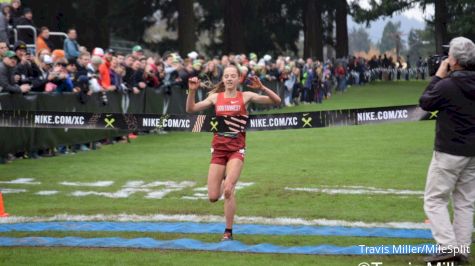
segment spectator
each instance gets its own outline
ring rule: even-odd
[[[287,77],[284,82],[285,89],[284,92],[284,105],[287,106],[292,106],[293,90],[295,86],[296,80],[297,82],[297,77],[292,73],[291,72],[290,67],[287,67],[284,72],[286,77]]]
[[[5,52],[9,50],[7,42],[4,42],[0,41],[0,59],[3,58],[3,57],[5,53]]]
[[[347,85],[346,84],[346,71],[342,64],[343,63],[339,63],[336,68],[335,71],[335,75],[337,79],[337,90],[341,93],[345,92],[346,90]]]
[[[56,49],[57,50],[53,50],[51,54],[52,54],[53,62],[56,63],[61,61],[65,61],[62,59],[64,59],[68,60],[65,57],[65,55],[64,50]]]
[[[70,30],[69,28],[67,35],[69,36],[64,41],[63,49],[65,53],[66,59],[70,62],[75,62],[80,54],[79,49],[80,46],[77,42],[77,33],[75,29],[71,28]]]
[[[52,81],[54,77],[50,72],[53,62],[51,56],[47,55],[42,55],[39,57],[38,64],[38,68],[39,72],[37,76],[32,80],[32,91],[43,92],[45,91],[46,84],[51,81]]]
[[[104,55],[104,50],[102,48],[98,47],[94,48],[92,52],[92,56],[98,56],[102,58]]]
[[[87,76],[87,72],[88,74],[87,67],[91,60],[91,57],[89,52],[82,52],[79,56],[76,62],[77,68],[77,74],[78,78],[82,76],[88,77]]]
[[[144,56],[143,48],[139,45],[135,45],[132,49],[132,55],[135,59],[139,59]]]
[[[209,60],[205,67],[204,74],[206,77],[206,79],[210,81],[214,84],[216,84],[220,82],[222,78],[222,69],[217,66],[213,60]]]
[[[177,71],[179,79],[182,82],[179,82],[180,87],[182,88],[186,88],[188,81],[189,78],[193,76],[197,76],[195,75],[195,71],[193,65],[193,61],[189,58],[188,58],[184,60],[183,65],[184,67],[181,68]]]
[[[72,92],[73,90],[74,85],[71,78],[70,74],[69,74],[67,69],[68,65],[67,59],[63,59],[56,63],[55,63],[52,69],[51,73],[53,76],[53,80],[52,78],[51,82],[46,85],[46,92],[48,92],[53,91],[58,93],[67,92]]]
[[[147,87],[156,88],[160,85],[160,82],[157,75],[158,73],[158,69],[156,65],[154,64],[147,64],[144,71],[144,79],[143,79],[147,86]]]
[[[132,88],[133,93],[136,94],[140,93],[140,89],[145,89],[146,85],[144,81],[143,80],[144,72],[141,68],[141,64],[139,60],[135,60],[132,66],[133,73],[130,77],[130,79],[126,81],[128,85]]]
[[[22,16],[16,20],[15,28],[17,26],[31,26],[31,27],[35,28],[35,26],[33,22],[33,14],[31,9],[30,8],[26,8],[25,7],[23,16]],[[34,44],[35,42],[34,37],[34,33],[32,29],[17,29],[18,35],[18,40],[25,42],[27,44]],[[29,51],[34,53],[34,47],[33,49]]]
[[[125,55],[122,53],[117,53],[117,59],[119,66],[124,66],[125,62]]]
[[[165,56],[164,68],[165,74],[164,80],[164,84],[167,88],[167,89],[169,93],[170,86],[176,82],[179,82],[179,78],[178,71],[182,68],[176,55],[172,53],[171,53]]]
[[[27,47],[25,43],[19,40],[14,46],[14,50],[19,61],[16,67],[15,66],[14,74],[20,76],[19,83],[20,85],[24,83],[31,84],[33,79],[38,76],[40,72],[39,68],[34,61],[34,59],[28,51],[27,53]]]
[[[87,69],[88,71],[89,85],[93,93],[94,92],[98,92],[103,91],[103,89],[100,84],[99,81],[99,68],[103,61],[102,58],[94,54],[91,58],[91,62],[88,66]]]
[[[130,87],[130,83],[129,85],[128,83],[132,78],[134,71],[132,67],[135,61],[134,57],[131,55],[127,55],[122,65],[124,67],[125,71],[125,75],[123,78],[124,82],[126,85],[126,86]]]
[[[110,62],[110,77],[111,85],[115,86],[119,91],[124,92],[125,92],[123,84],[123,77],[125,70],[119,65],[117,57],[112,57],[112,58]]]
[[[6,4],[2,4],[1,6],[0,19],[0,42],[4,42],[8,44],[9,44],[9,30],[8,28],[10,16],[9,9],[10,11],[10,6]]]
[[[77,39],[77,34],[76,29],[72,28],[68,30],[68,38],[64,39],[64,43],[63,47],[64,53],[69,62],[76,62],[80,52],[79,51],[79,45],[76,39]]]
[[[11,17],[14,25],[15,25],[17,20],[24,14],[23,11],[22,5],[20,0],[12,0],[11,3],[11,8],[12,6],[11,13]]]
[[[311,77],[311,87],[313,94],[313,98],[312,100],[320,104],[322,103],[324,95],[322,87],[322,68],[321,64],[317,60],[317,65],[313,70]]]
[[[15,67],[18,59],[13,51],[7,51],[4,56],[0,65],[0,87],[2,90],[0,91],[14,93],[26,93],[30,91],[31,85],[27,84],[17,85],[18,80],[15,80],[13,73]]]
[[[104,55],[103,62],[99,68],[99,74],[100,76],[99,81],[102,88],[107,91],[112,91],[116,89],[116,87],[115,86],[111,84],[110,73],[110,67],[112,59],[115,55],[115,51],[112,49],[108,49],[106,53]]]
[[[89,89],[88,80],[88,72],[87,67],[91,60],[90,53],[88,52],[82,52],[79,56],[76,62],[76,66],[77,70],[75,84],[74,82],[75,90],[78,93],[79,101],[84,104],[87,102],[88,98],[92,93],[92,90]]]
[[[36,50],[38,51],[46,48],[52,51],[54,47],[52,43],[49,39],[49,29],[46,27],[41,27],[39,32],[39,36],[37,37],[36,46]]]
[[[51,51],[47,48],[46,49],[42,49],[38,51],[37,49],[36,53],[36,57],[40,58],[39,57],[39,56],[44,55],[51,55]]]
[[[230,63],[230,59],[229,58],[227,55],[223,55],[221,58],[221,64],[222,68],[223,68],[227,67]]]

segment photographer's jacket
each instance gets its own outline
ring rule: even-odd
[[[439,111],[437,115],[436,127],[435,150],[454,155],[471,157],[475,156],[475,72],[469,71],[454,71],[449,77],[444,79],[434,76],[419,101],[421,108],[427,111]]]

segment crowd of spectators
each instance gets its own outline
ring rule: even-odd
[[[274,58],[270,55],[263,55],[260,59],[255,53],[245,54],[232,54],[207,58],[194,51],[182,56],[175,52],[167,52],[160,56],[156,55],[148,56],[139,44],[131,48],[130,53],[124,54],[109,48],[105,49],[97,47],[89,51],[86,47],[80,45],[77,40],[78,34],[74,28],[67,30],[67,36],[62,47],[56,47],[49,39],[49,28],[40,26],[36,40],[30,31],[18,29],[17,40],[13,42],[8,29],[20,25],[28,25],[35,27],[32,10],[21,6],[20,0],[12,0],[10,4],[1,4],[0,21],[0,92],[24,94],[31,92],[54,93],[76,93],[81,103],[85,103],[93,93],[120,93],[124,95],[139,94],[147,87],[155,88],[169,95],[173,86],[186,89],[188,78],[196,76],[211,85],[220,82],[224,67],[232,62],[241,67],[243,87],[249,76],[256,75],[263,81],[273,82],[283,90],[283,106],[290,106],[299,104],[320,103],[331,97],[333,93],[344,93],[350,85],[361,85],[375,80],[426,79],[426,63],[420,58],[416,67],[412,67],[400,57],[393,61],[392,57],[386,55],[374,56],[369,60],[359,57],[322,61],[310,58],[303,59],[280,56]],[[206,90],[202,89],[197,93],[200,100],[206,96]],[[86,150],[90,148],[80,145],[77,150]],[[129,138],[136,138],[133,133]]]

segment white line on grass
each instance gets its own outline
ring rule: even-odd
[[[182,215],[177,214],[175,215],[166,214],[146,215],[125,214],[109,215],[100,214],[94,215],[79,215],[61,214],[49,217],[43,217],[35,216],[31,217],[17,216],[12,216],[4,218],[0,218],[0,223],[44,222],[51,221],[109,221],[132,222],[141,222],[145,221],[166,222],[224,222],[224,217],[213,215],[194,215],[190,214]],[[293,218],[283,217],[272,218],[262,217],[246,217],[236,216],[235,222],[245,224],[261,224],[284,225],[302,225],[325,226],[343,226],[347,227],[382,228],[418,229],[429,229],[429,224],[410,222],[384,222],[386,223],[355,221],[316,219]]]
[[[28,191],[25,189],[12,189],[4,188],[0,188],[0,192],[2,192],[4,194],[18,193],[22,193]]]
[[[42,184],[39,182],[32,182],[36,179],[32,178],[19,178],[14,180],[8,181],[0,181],[1,184],[20,184],[35,185]]]
[[[54,195],[60,192],[58,191],[39,191],[34,194],[39,195],[43,195],[47,196],[50,195]]]
[[[113,181],[106,181],[88,182],[70,182],[64,181],[66,182],[60,182],[59,184],[66,186],[78,186],[97,187],[106,187],[110,186],[115,182]]]
[[[407,190],[387,189],[371,187],[355,186],[351,186],[331,187],[323,186],[319,188],[310,188],[306,187],[302,188],[295,188],[285,187],[285,190],[292,191],[297,191],[312,192],[330,194],[361,194],[372,195],[379,194],[388,195],[409,196],[407,195],[424,196],[424,191]]]
[[[146,183],[143,181],[129,181],[119,190],[115,192],[108,192],[86,191],[75,191],[70,194],[73,196],[81,197],[91,195],[101,196],[111,198],[127,198],[136,193],[141,192],[148,193],[144,198],[157,199],[161,199],[168,194],[172,192],[180,191],[188,187],[193,187],[196,183],[192,181],[184,181],[180,182],[168,181],[157,181]],[[163,188],[157,188],[155,187],[165,187]]]
[[[207,186],[203,186],[205,187],[200,187],[193,189],[193,191],[197,191],[191,196],[183,196],[182,199],[193,200],[207,200],[208,198],[207,192],[208,190]],[[254,182],[240,182],[236,184],[235,190],[240,190],[247,187],[254,185]],[[225,198],[223,197],[225,196],[221,196],[221,199]]]

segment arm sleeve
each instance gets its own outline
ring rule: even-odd
[[[443,80],[435,75],[423,93],[419,100],[419,106],[423,109],[427,111],[433,111],[438,110],[444,107],[448,102],[446,98],[443,94],[443,86],[445,82],[438,83]]]

